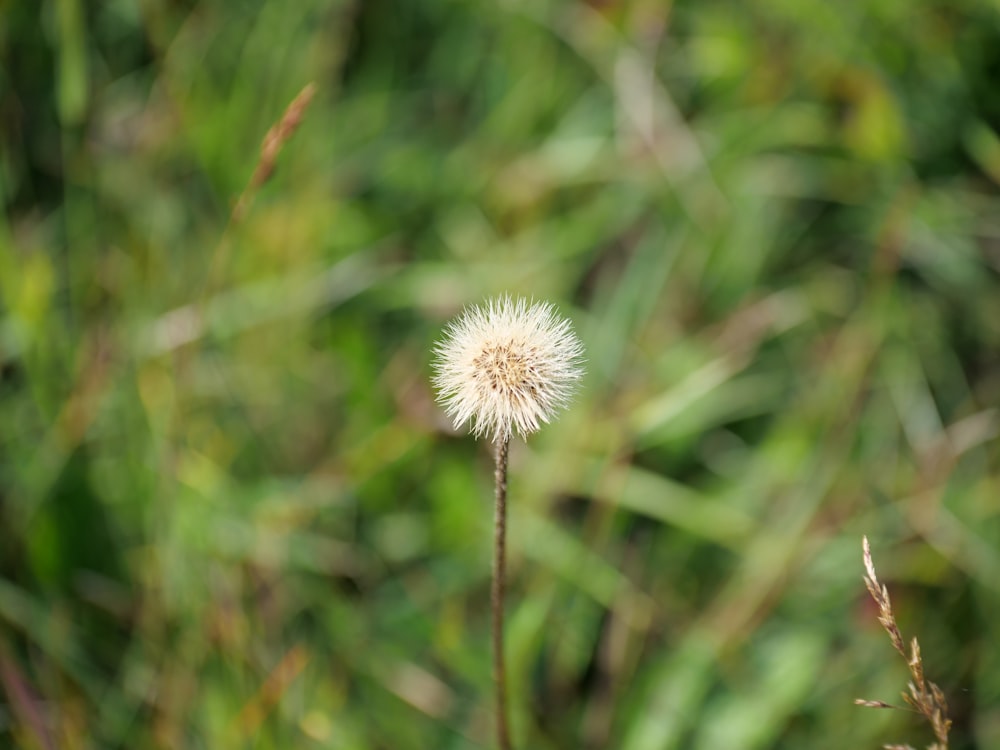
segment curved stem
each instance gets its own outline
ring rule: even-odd
[[[509,437],[505,437],[496,447],[494,547],[492,588],[491,592],[493,656],[493,674],[495,686],[497,742],[500,750],[510,750],[511,746],[507,715],[506,694],[506,673],[503,654],[504,606],[506,587],[506,516],[507,470],[509,446]]]

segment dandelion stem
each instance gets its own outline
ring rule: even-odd
[[[511,748],[507,715],[506,694],[506,674],[503,649],[504,613],[504,604],[506,585],[506,517],[507,471],[510,437],[505,435],[496,445],[494,547],[493,572],[491,599],[492,611],[493,673],[495,688],[496,730],[499,750],[507,750]]]

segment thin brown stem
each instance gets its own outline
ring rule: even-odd
[[[497,742],[500,750],[511,750],[511,745],[507,714],[506,691],[506,674],[503,651],[504,611],[504,603],[506,588],[506,517],[507,471],[509,447],[509,435],[496,445],[494,545],[493,572],[491,597],[492,613],[493,673],[495,686]]]

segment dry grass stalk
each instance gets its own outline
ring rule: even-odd
[[[263,139],[258,160],[250,179],[231,210],[228,224],[212,256],[197,306],[193,310],[193,320],[186,325],[192,328],[199,328],[202,324],[205,301],[216,289],[221,271],[228,257],[231,239],[231,231],[245,219],[259,188],[265,184],[274,172],[280,152],[299,127],[316,92],[316,84],[309,81],[289,104],[279,120],[270,127]]]
[[[246,188],[240,196],[232,212],[232,221],[237,224],[244,217],[257,190],[269,179],[275,168],[278,156],[285,143],[290,139],[299,126],[316,92],[316,85],[310,81],[300,92],[287,107],[280,120],[269,129],[262,142],[259,160]]]
[[[917,639],[913,637],[908,654],[894,616],[887,588],[878,582],[867,537],[863,537],[863,559],[866,572],[864,579],[865,585],[879,609],[879,621],[889,636],[894,648],[906,660],[912,679],[908,684],[909,692],[902,693],[903,700],[915,711],[923,715],[930,724],[938,741],[929,746],[927,750],[948,750],[948,734],[952,723],[948,716],[945,696],[938,686],[925,679],[920,649]],[[865,707],[884,708],[897,708],[884,702],[859,699],[854,702]],[[914,750],[909,745],[884,745],[884,750]]]

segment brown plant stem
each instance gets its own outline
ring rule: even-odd
[[[506,588],[506,519],[507,471],[510,437],[506,436],[496,447],[495,495],[494,544],[493,571],[491,596],[492,616],[493,676],[495,687],[495,700],[497,741],[500,750],[510,750],[511,746],[507,715],[506,690],[506,674],[503,649],[504,613],[504,603]]]

